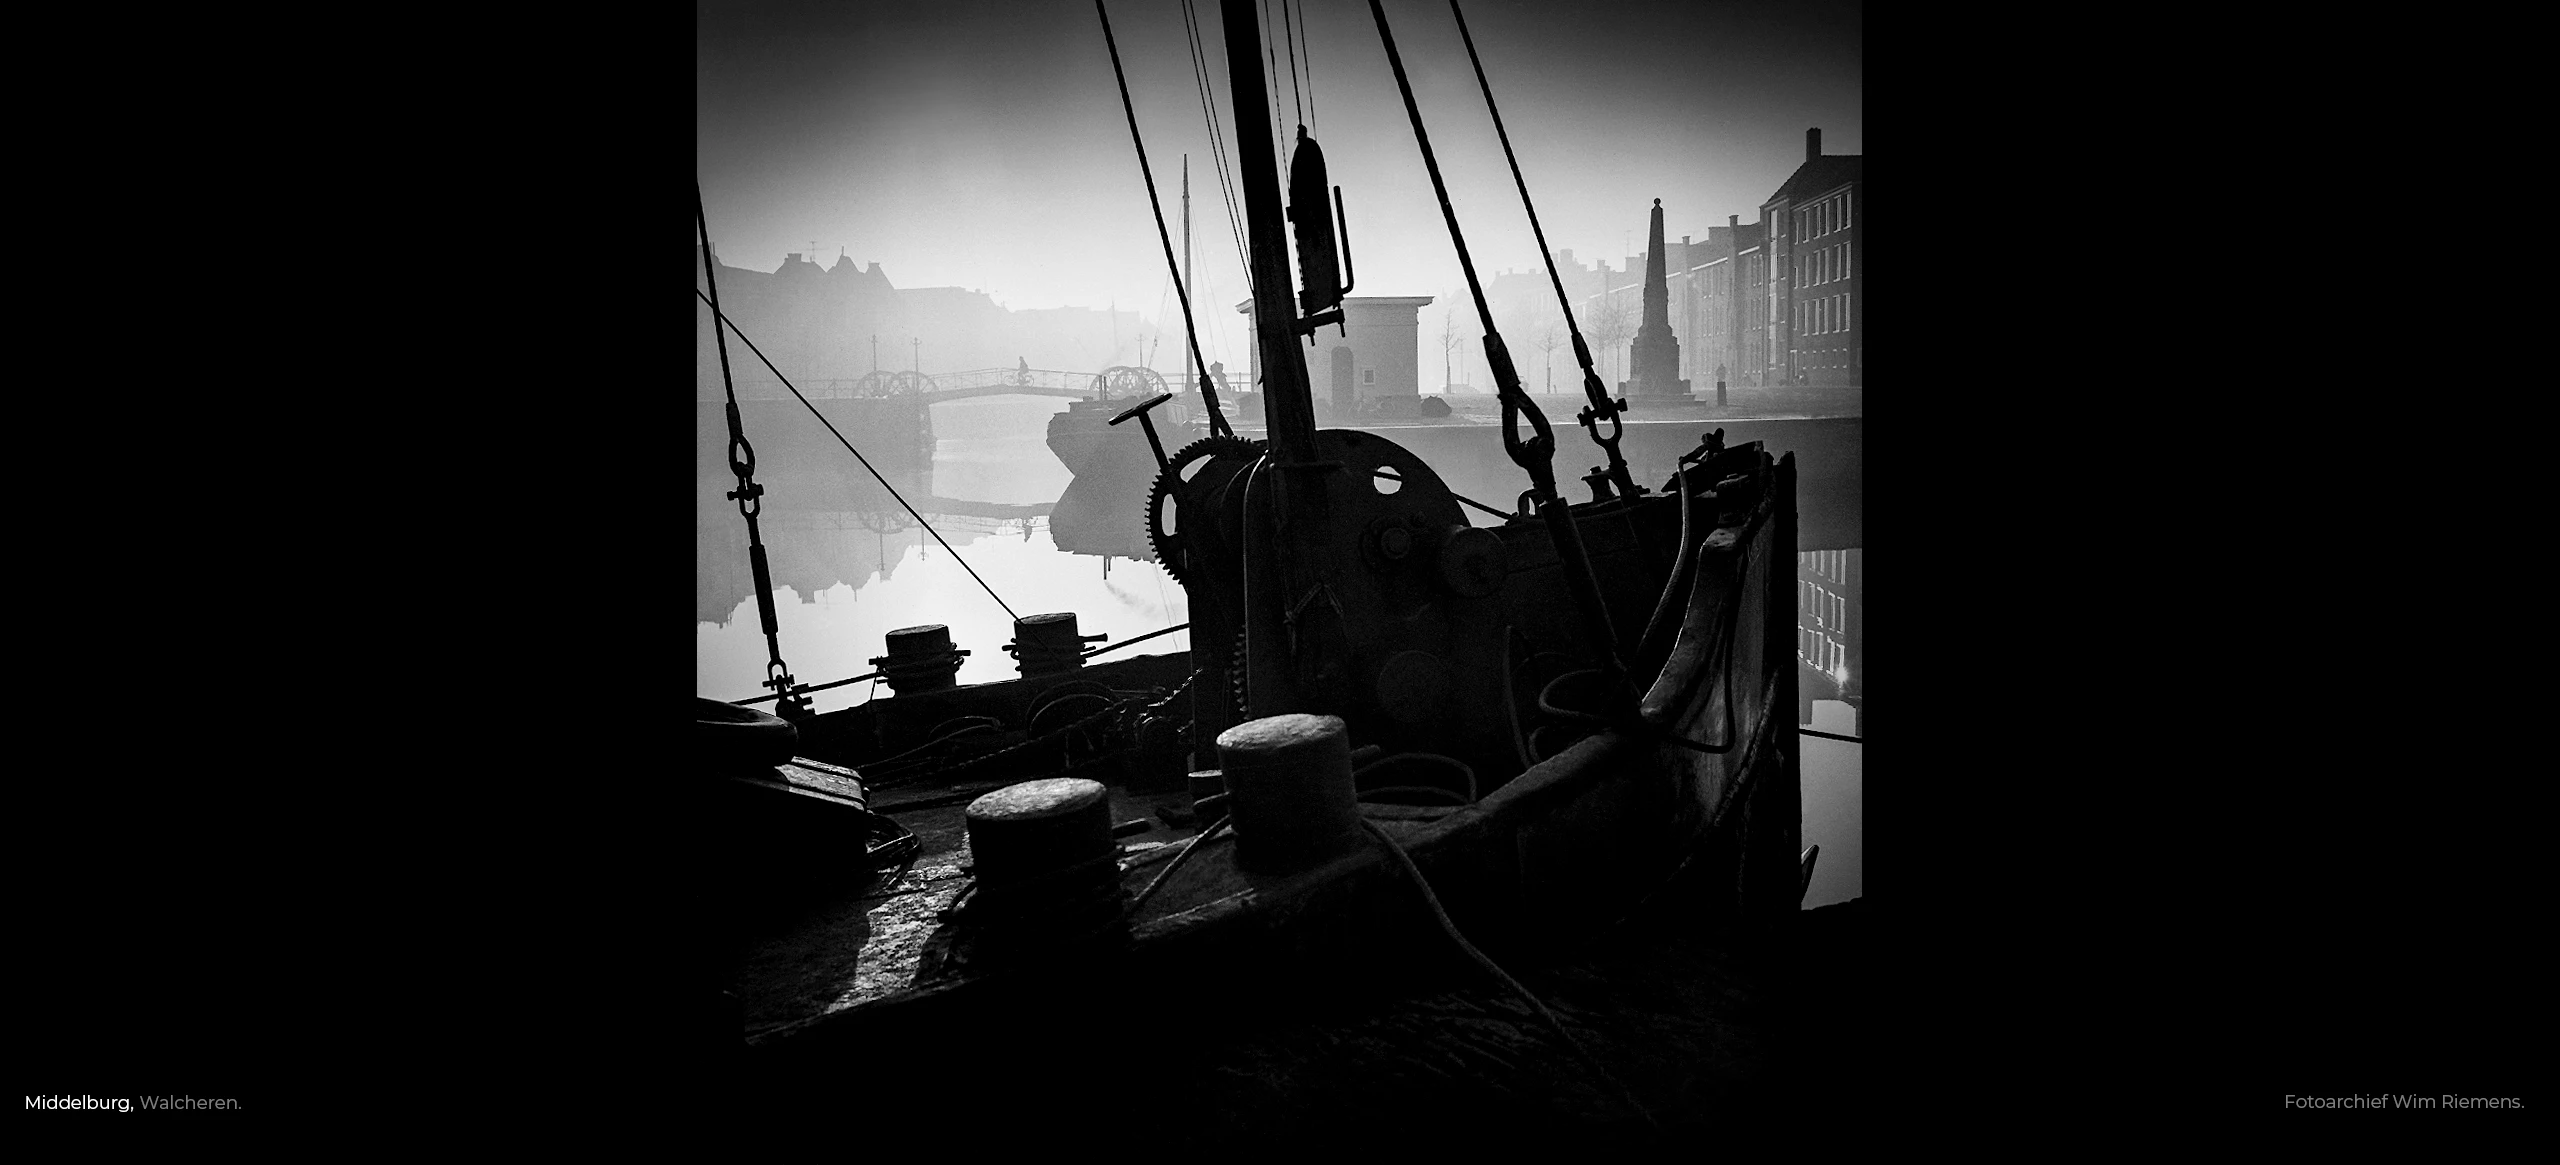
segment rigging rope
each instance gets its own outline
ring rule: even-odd
[[[1620,415],[1627,403],[1612,400],[1593,365],[1592,355],[1573,317],[1552,253],[1548,247],[1523,177],[1457,0],[1451,0],[1451,7],[1492,118],[1557,297],[1577,359],[1584,374],[1584,389],[1590,405],[1578,415],[1593,441],[1601,446],[1609,458],[1610,475],[1624,496],[1633,497],[1639,494],[1617,445],[1624,432]],[[1595,423],[1603,415],[1612,421],[1612,436],[1601,439]]]
[[[1096,0],[1097,12],[1101,20],[1121,97],[1142,171],[1150,206],[1176,293],[1180,300],[1184,322],[1198,376],[1198,385],[1209,415],[1211,432],[1217,436],[1233,436],[1233,430],[1221,413],[1214,384],[1208,370],[1192,314],[1188,290],[1182,286],[1179,267],[1170,239],[1136,119],[1124,72],[1103,0]]]
[[[1289,47],[1289,78],[1291,82],[1292,106],[1299,124],[1303,129],[1307,120],[1300,94],[1296,40],[1289,14],[1289,0],[1281,0],[1284,29],[1284,41]]]
[[[764,488],[752,480],[756,457],[745,436],[723,332],[715,322],[715,334],[726,396],[726,417],[730,439],[728,457],[739,486],[725,495],[737,503],[749,533],[751,567],[761,627],[769,649],[768,675],[762,685],[772,689],[780,702],[776,712],[792,720],[802,719],[812,714],[806,697],[794,690],[794,682],[779,648],[777,615],[772,598],[768,558],[760,536],[759,515]],[[706,283],[712,294],[704,298],[717,316],[715,262],[709,241],[703,195],[698,182],[696,205]]]
[[[1267,64],[1266,81],[1270,89],[1273,113],[1273,135],[1274,163],[1279,172],[1286,173],[1286,158],[1279,155],[1284,148],[1279,144],[1287,140],[1278,99],[1278,66],[1276,52],[1268,35],[1269,11],[1269,0],[1257,0],[1260,13],[1260,27],[1258,31],[1265,48]]]
[[[1394,837],[1375,821],[1364,817],[1361,822],[1366,831],[1385,846],[1402,872],[1418,888],[1429,911],[1443,932],[1467,957],[1521,999],[1561,1037],[1565,1045],[1595,1071],[1598,1077],[1616,1090],[1620,1098],[1648,1124],[1658,1130],[1661,1126],[1649,1108],[1579,1039],[1543,1001],[1465,937],[1447,913],[1421,871]]]
[[[716,304],[697,290],[697,296],[713,307],[715,319],[737,335],[778,379],[828,430],[899,503],[1006,612],[1018,624],[1020,617],[913,506],[859,452],[774,364],[734,322],[719,311]]]
[[[1251,265],[1242,243],[1245,235],[1222,129],[1215,115],[1215,87],[1210,76],[1207,57],[1200,38],[1198,20],[1192,0],[1184,0],[1183,7],[1188,47],[1193,60],[1196,91],[1200,97],[1211,148],[1214,175],[1218,181],[1230,224],[1230,239],[1249,286],[1252,278]]]
[[[1493,319],[1419,111],[1410,81],[1379,0],[1368,2],[1483,329],[1483,348],[1501,400],[1503,438],[1506,454],[1532,478],[1530,497],[1545,520],[1564,569],[1565,580],[1602,662],[1615,705],[1624,713],[1632,713],[1637,700],[1620,658],[1617,638],[1569,505],[1558,497],[1552,462],[1555,446],[1552,430],[1541,409],[1520,388],[1517,371]],[[1534,433],[1526,440],[1519,436],[1518,423],[1526,418]]]
[[[1307,43],[1309,20],[1301,0],[1298,19],[1299,55],[1303,58],[1307,84],[1306,93],[1307,108],[1306,119],[1311,127],[1316,126],[1315,107],[1315,87],[1313,83],[1311,47]]]

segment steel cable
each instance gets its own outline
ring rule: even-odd
[[[1018,624],[1021,618],[911,504],[868,461],[773,363],[741,329],[697,289],[697,297],[713,307],[716,319],[742,340],[758,358],[827,429],[899,503],[1007,613]]]

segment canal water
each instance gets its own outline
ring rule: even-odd
[[[1184,590],[1151,561],[1066,553],[1053,543],[1047,517],[1026,511],[1058,500],[1075,477],[1046,447],[1046,425],[1069,401],[1051,398],[985,397],[933,405],[935,450],[929,478],[900,482],[901,493],[985,505],[972,514],[925,514],[959,560],[886,496],[849,457],[825,466],[758,465],[758,477],[773,493],[760,519],[769,556],[782,655],[797,680],[823,682],[870,672],[890,629],[926,623],[948,624],[955,644],[971,651],[957,677],[962,684],[1000,680],[1017,674],[1002,646],[1011,639],[1011,617],[986,591],[991,589],[1021,615],[1072,610],[1083,633],[1116,642],[1187,621]],[[730,701],[761,694],[767,654],[749,578],[744,527],[735,508],[710,491],[697,511],[697,695]],[[1822,848],[1804,904],[1807,909],[1861,897],[1861,745],[1807,736],[1803,741],[1804,841]],[[1846,550],[1799,555],[1800,653],[1835,677],[1847,657],[1862,661],[1863,613],[1844,607],[1840,595],[1863,568],[1861,551]],[[1849,736],[1860,735],[1856,708],[1839,700],[1816,699],[1804,727]],[[842,709],[888,693],[869,681],[815,694],[818,711]],[[1188,633],[1175,632],[1131,649],[1141,654],[1188,649]],[[785,483],[795,492],[823,495],[812,502],[785,495]]]

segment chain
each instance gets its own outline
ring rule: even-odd
[[[740,484],[725,496],[737,502],[748,529],[750,561],[761,628],[768,645],[767,677],[761,684],[776,693],[776,714],[795,723],[814,719],[814,709],[807,695],[795,683],[783,659],[778,640],[778,621],[772,597],[771,573],[758,522],[763,487],[752,480],[756,456],[744,433],[725,338],[725,321],[718,307],[715,269],[701,190],[697,183],[697,217],[707,294],[704,298],[712,309],[714,330],[726,395],[726,418],[729,429],[728,461]]]

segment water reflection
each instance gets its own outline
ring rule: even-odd
[[[1060,399],[993,397],[933,406],[934,453],[929,468],[892,478],[977,573],[1020,614],[1073,610],[1084,632],[1105,632],[1113,643],[1188,620],[1184,591],[1148,555],[1138,516],[1153,459],[1134,424],[1112,430],[1111,467],[1080,480],[1050,451],[1048,420],[1068,404]],[[764,457],[761,443],[757,476],[771,492],[761,518],[774,583],[779,636],[786,661],[801,680],[820,683],[869,672],[891,629],[922,623],[947,623],[956,646],[970,650],[957,677],[962,684],[1008,679],[1017,672],[1002,647],[1011,637],[1011,617],[838,445],[831,456]],[[698,463],[697,694],[730,701],[761,694],[767,653],[752,598],[744,525],[721,493],[735,483],[717,457]],[[1821,731],[1857,736],[1863,699],[1863,552],[1850,549],[1806,552],[1798,558],[1799,722]],[[1805,905],[1843,901],[1861,894],[1862,745],[1807,737],[1803,740],[1804,841],[1823,848]],[[872,698],[874,685],[862,683],[813,695],[820,712],[849,707]],[[1144,652],[1188,650],[1187,632],[1135,649]]]
[[[1001,647],[1012,638],[1010,615],[892,496],[837,447],[834,458],[764,458],[759,444],[758,478],[770,492],[760,519],[776,594],[778,633],[793,674],[815,684],[871,671],[889,630],[922,623],[946,623],[956,646],[970,651],[956,679],[965,684],[1011,678],[1017,671]],[[927,472],[891,476],[899,491],[1017,614],[1074,611],[1082,631],[1121,640],[1188,620],[1184,591],[1152,562],[1061,552],[1052,535],[1052,514],[1076,478],[1047,447],[1047,420],[1070,404],[1059,398],[988,397],[933,405],[934,458]],[[766,652],[754,606],[744,524],[720,493],[734,484],[723,462],[698,459],[697,476],[709,500],[697,508],[697,690],[699,695],[738,700],[763,693]],[[820,712],[869,700],[873,685],[855,685],[814,695]],[[1175,633],[1135,651],[1187,651],[1188,633]],[[1111,433],[1146,459],[1144,435],[1123,425]],[[1126,538],[1111,545],[1125,554],[1145,546],[1132,516]],[[861,449],[865,434],[846,433]]]
[[[1801,827],[1802,844],[1821,847],[1813,877],[1802,904],[1809,909],[1862,896],[1862,771],[1863,745],[1808,736],[1801,737],[1803,817]],[[1859,713],[1849,705],[1838,701],[1815,701],[1809,728],[1841,735],[1859,736]]]
[[[1802,552],[1798,557],[1797,585],[1799,684],[1799,723],[1811,723],[1813,702],[1834,699],[1855,707],[1863,704],[1863,552],[1859,548]]]

